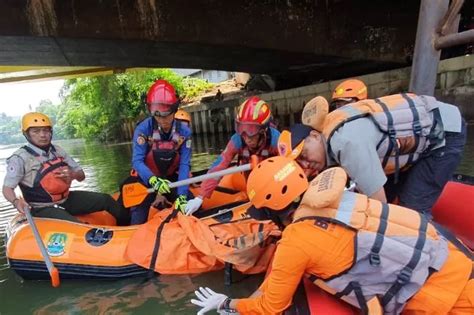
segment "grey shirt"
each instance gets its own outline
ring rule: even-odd
[[[345,169],[349,176],[356,184],[358,189],[363,193],[370,196],[382,188],[387,180],[376,150],[377,145],[383,136],[383,134],[375,125],[370,118],[360,118],[345,124],[336,131],[331,138],[329,145],[331,150],[328,161],[328,166],[335,165],[339,165]]]
[[[33,187],[33,181],[36,175],[34,170],[26,169],[26,164],[31,165],[31,163],[27,163],[23,157],[19,155],[18,149],[12,156],[7,159],[7,170],[3,185],[13,189],[17,187],[19,183],[21,183],[29,187]],[[66,153],[64,149],[57,145],[54,145],[56,151],[56,155],[64,158],[64,163],[65,161],[74,172],[82,169],[79,164]],[[53,152],[50,150],[46,152],[39,148],[29,143],[26,145],[40,155],[40,163],[53,158],[54,158]],[[29,153],[27,158],[34,158]]]
[[[376,148],[383,136],[383,134],[369,117],[365,117],[351,121],[338,128],[330,140],[329,146],[330,150],[327,154],[328,166],[339,165],[345,169],[349,176],[356,184],[358,189],[363,193],[370,196],[382,188],[386,182],[387,178],[381,164]],[[461,132],[462,120],[460,112],[456,106],[438,101],[439,109],[444,132]],[[444,139],[440,144],[431,149],[433,150],[439,148],[445,145]]]

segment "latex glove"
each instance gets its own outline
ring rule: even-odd
[[[185,209],[188,202],[186,196],[182,195],[180,195],[175,201],[175,208],[184,214]]]
[[[169,185],[171,182],[168,180],[157,177],[156,176],[152,176],[149,180],[149,184],[153,187],[154,190],[161,194],[171,193],[169,192],[171,191]]]
[[[185,214],[187,215],[191,215],[199,209],[203,202],[203,199],[199,197],[195,197],[194,199],[189,200],[186,206],[185,210]]]
[[[191,303],[200,307],[201,308],[196,315],[200,315],[204,314],[209,311],[214,310],[219,311],[217,310],[222,310],[224,301],[228,298],[226,295],[214,292],[214,291],[207,287],[201,287],[194,292],[198,299],[191,299]]]

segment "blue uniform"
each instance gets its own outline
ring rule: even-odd
[[[175,120],[169,133],[165,133],[159,129],[155,120],[152,116],[138,124],[134,132],[133,143],[132,167],[138,174],[141,180],[148,185],[149,179],[155,175],[159,177],[166,178],[178,171],[178,180],[183,180],[189,178],[191,156],[192,152],[191,147],[191,131],[188,126]],[[159,164],[155,169],[151,151],[153,151],[154,143],[159,141],[163,142],[174,142],[177,155],[173,158],[177,161],[171,164],[167,170],[160,172]],[[188,195],[188,186],[182,186],[177,188],[178,195]]]

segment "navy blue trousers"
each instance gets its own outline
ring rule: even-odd
[[[399,182],[394,184],[394,175],[389,176],[385,188],[388,201],[390,202],[397,197],[399,198],[399,204],[405,207],[413,209],[424,214],[431,220],[431,210],[446,184],[451,178],[461,160],[466,140],[466,124],[464,120],[462,122],[462,129],[460,133],[446,132],[445,135],[446,142],[445,146],[432,151],[426,154],[411,167],[407,171],[400,173]]]

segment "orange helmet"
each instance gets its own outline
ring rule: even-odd
[[[302,194],[308,187],[308,181],[301,167],[291,158],[280,156],[274,156],[263,161],[254,168],[250,174],[247,183],[247,191],[249,199],[253,206],[257,208],[268,208],[274,210],[283,210]]]
[[[167,116],[177,111],[180,102],[178,98],[174,88],[170,83],[165,80],[157,80],[150,88],[147,94],[147,106],[149,111],[152,115],[163,116]]]
[[[175,119],[181,120],[187,122],[188,122],[189,125],[191,122],[191,117],[189,113],[181,109],[179,109],[175,114]]]
[[[236,130],[241,136],[244,132],[249,136],[253,136],[267,128],[270,122],[271,118],[271,113],[269,105],[258,97],[256,96],[252,96],[240,105],[236,119]]]
[[[344,81],[337,86],[334,91],[332,95],[333,100],[337,99],[346,98],[354,98],[358,100],[358,101],[362,100],[367,99],[367,88],[365,84],[361,80],[355,79],[350,79]]]
[[[25,114],[22,118],[21,126],[22,130],[22,132],[26,132],[29,128],[34,127],[48,127],[52,128],[52,125],[51,121],[47,115],[37,112],[32,112]]]

